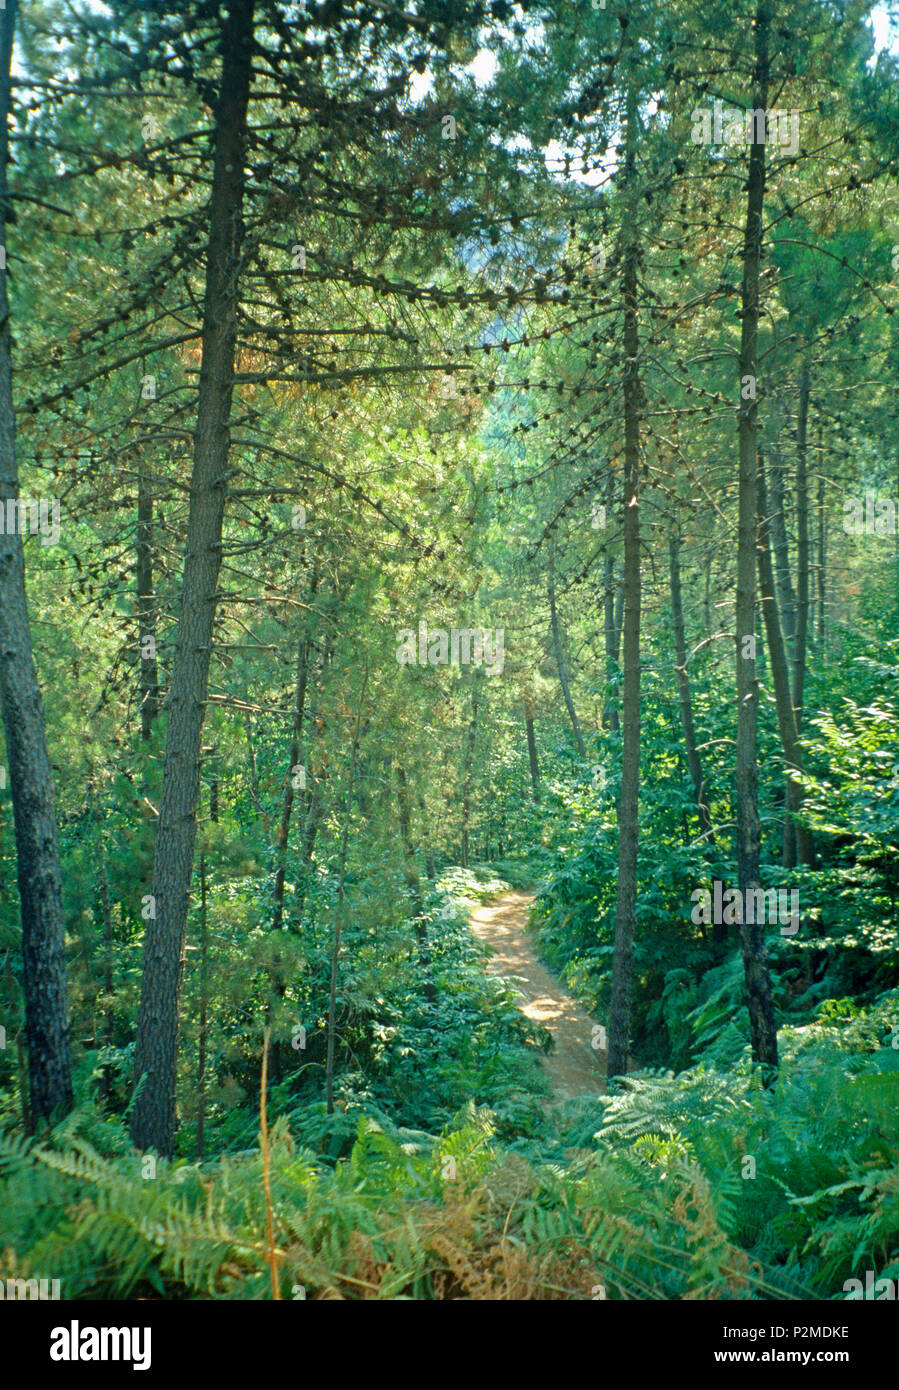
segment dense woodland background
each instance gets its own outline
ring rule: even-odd
[[[899,1278],[899,731],[899,320],[899,75],[880,9],[849,1],[374,0],[7,4],[1,13],[5,270],[0,291],[0,765],[0,1263],[9,1277],[60,1276],[65,1297],[844,1298],[847,1278]],[[513,986],[487,976],[466,912],[507,885],[535,892],[532,922],[544,959],[603,1026],[607,1092],[552,1106],[538,1062],[551,1040],[517,1011]],[[696,892],[714,884],[798,893],[798,927],[696,920]],[[400,662],[402,632],[502,632],[501,662]],[[799,137],[739,138],[733,113],[795,112]],[[14,498],[59,502],[59,536],[22,524]]]

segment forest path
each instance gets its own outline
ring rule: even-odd
[[[540,962],[526,928],[526,920],[533,896],[518,892],[511,892],[474,910],[469,921],[473,934],[490,949],[492,954],[487,966],[487,973],[508,978],[521,997],[520,1008],[531,1021],[550,1029],[556,1042],[553,1051],[540,1060],[556,1102],[579,1096],[603,1094],[606,1053],[591,1046],[598,1024],[571,996]]]

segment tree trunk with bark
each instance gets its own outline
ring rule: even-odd
[[[283,929],[284,899],[288,844],[296,792],[305,790],[306,773],[305,766],[301,764],[301,743],[308,678],[308,639],[304,636],[299,640],[295,688],[295,705],[293,729],[289,749],[288,766],[283,795],[281,816],[275,835],[275,868],[273,890],[273,906],[272,929],[276,931]]]
[[[478,722],[479,668],[472,668],[471,715],[463,768],[461,847],[461,866],[465,868],[469,867],[469,854],[472,790],[474,759]]]
[[[796,513],[797,535],[797,601],[793,680],[793,706],[797,734],[801,733],[807,650],[810,589],[809,531],[807,461],[807,439],[810,390],[810,366],[805,362],[802,367],[800,377],[797,429]]]
[[[587,754],[578,718],[571,694],[565,668],[560,629],[557,611],[553,559],[552,554],[550,558],[547,578],[553,647],[560,683],[579,755],[582,760],[586,762]]]
[[[525,725],[533,800],[540,801],[539,768],[535,734],[533,706],[529,702],[525,708]]]
[[[624,313],[624,347],[623,388],[625,437],[622,506],[624,553],[624,590],[621,793],[618,814],[618,873],[607,1071],[608,1078],[627,1072],[630,1042],[634,936],[636,922],[637,862],[639,827],[639,777],[641,722],[640,669],[641,576],[639,501],[642,391],[639,372],[638,273],[640,250],[637,221],[636,159],[638,98],[632,71],[628,72],[624,173],[627,221],[622,273]]]
[[[783,634],[789,662],[793,659],[796,619],[796,597],[792,581],[786,523],[786,505],[782,441],[780,435],[782,407],[777,400],[772,444],[769,450],[771,457],[770,480],[770,531],[775,570],[776,590]]]
[[[215,118],[214,154],[202,332],[202,354],[179,621],[173,663],[152,883],[151,916],[147,926],[135,1052],[135,1085],[138,1090],[132,1111],[131,1136],[136,1147],[172,1156],[175,1131],[177,1049],[184,942],[193,862],[200,781],[201,742],[217,601],[230,446],[230,422],[237,327],[247,136],[247,114],[251,82],[254,0],[231,0],[223,37],[223,65]]]
[[[430,976],[432,963],[427,925],[424,914],[424,903],[416,860],[416,850],[412,828],[412,809],[407,778],[404,767],[398,763],[396,768],[397,780],[397,802],[404,860],[404,875],[409,893],[418,945],[419,962],[425,976],[424,994],[431,1003],[436,999],[436,992]]]
[[[349,833],[359,749],[359,737],[365,688],[360,699],[360,715],[357,719],[353,735],[347,792],[345,799],[343,827],[338,872],[338,887],[331,958],[325,1079],[326,1083],[326,1110],[330,1116],[334,1110],[334,1085],[336,1061],[337,1015],[337,994],[345,903],[346,869]]]
[[[623,595],[623,588],[616,591],[614,558],[607,550],[604,558],[603,571],[603,616],[606,676],[606,687],[602,719],[603,727],[617,733],[620,727],[618,704],[619,698],[618,672],[621,618],[620,605]],[[614,476],[610,467],[607,482],[606,506],[607,516],[611,517],[614,507]]]
[[[754,649],[755,639],[758,496],[758,335],[763,237],[763,212],[766,173],[764,131],[754,130],[750,147],[741,293],[740,400],[738,431],[739,457],[739,514],[736,613],[737,744],[736,748],[737,836],[738,881],[744,904],[749,890],[759,887],[761,829],[758,808],[758,755],[757,742],[758,686]],[[763,924],[741,921],[741,943],[748,1000],[752,1053],[769,1081],[776,1072],[778,1060],[776,1024]],[[753,109],[764,111],[767,107],[771,13],[767,0],[762,0],[756,12]]]
[[[142,741],[149,741],[159,705],[158,661],[156,651],[157,621],[157,607],[154,586],[152,544],[153,512],[153,499],[149,481],[142,460],[138,465],[137,527],[136,552],[136,581],[139,648],[139,698]]]
[[[26,1037],[32,1126],[59,1117],[71,1107],[73,1097],[70,1064],[70,1027],[66,983],[65,939],[54,791],[41,698],[33,657],[25,582],[24,547],[21,533],[24,511],[18,508],[19,488],[12,381],[10,312],[5,268],[0,269],[0,505],[7,522],[0,530],[0,700],[9,768],[21,916]],[[17,3],[9,0],[0,13],[0,244],[3,268],[6,264],[6,225],[12,211],[8,180],[11,91],[10,71]],[[19,525],[8,524],[15,515]]]
[[[763,460],[759,456],[759,528],[758,559],[760,588],[768,648],[770,656],[779,728],[787,771],[786,793],[784,799],[784,814],[796,831],[792,837],[784,837],[784,852],[782,860],[784,867],[795,867],[797,848],[801,863],[811,863],[811,834],[793,820],[801,804],[801,789],[791,776],[791,770],[802,773],[802,758],[790,689],[788,665],[778,612],[775,582],[770,548],[768,503]]]
[[[817,641],[819,646],[823,647],[825,640],[826,558],[825,479],[823,473],[819,476],[817,497],[818,519],[818,578]],[[823,456],[819,462],[819,468],[823,468]]]
[[[669,561],[673,632],[675,649],[675,673],[678,689],[687,763],[693,785],[702,836],[710,844],[715,843],[706,788],[697,747],[690,682],[688,673],[680,571],[680,540],[673,530],[669,539]]]

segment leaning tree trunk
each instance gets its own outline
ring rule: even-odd
[[[26,1030],[32,1126],[70,1109],[72,1099],[69,1045],[70,1028],[66,988],[65,941],[54,793],[40,693],[33,658],[25,585],[24,549],[20,530],[22,511],[17,509],[19,485],[13,404],[10,319],[5,269],[0,269],[0,505],[8,523],[0,528],[0,701],[9,767],[21,916]],[[17,0],[9,0],[0,13],[0,244],[3,268],[6,263],[6,221],[12,216],[7,177],[11,93],[10,70]],[[18,514],[19,526],[8,524]]]
[[[750,147],[741,293],[741,339],[739,365],[741,392],[738,429],[739,455],[739,515],[736,610],[737,743],[736,748],[737,836],[738,881],[744,903],[748,890],[759,887],[761,829],[758,808],[758,756],[757,741],[758,683],[755,658],[756,562],[758,495],[758,410],[756,386],[758,373],[758,334],[765,179],[765,131],[752,130],[755,137]],[[748,1001],[753,1058],[763,1066],[767,1080],[775,1073],[778,1059],[776,1025],[763,924],[741,921],[741,940]],[[768,96],[770,11],[767,0],[761,0],[755,18],[755,55],[753,109],[765,111]]]
[[[586,761],[587,755],[585,746],[566,674],[556,602],[553,559],[551,554],[547,579],[553,646],[559,679],[572,728],[578,753],[582,760]]]
[[[626,1072],[629,1058],[634,941],[636,916],[641,714],[640,699],[640,646],[641,588],[639,500],[641,383],[639,374],[638,295],[638,270],[640,250],[636,221],[635,152],[637,137],[637,95],[634,77],[629,71],[625,136],[625,193],[629,206],[623,262],[624,337],[623,393],[625,436],[622,507],[624,555],[624,591],[621,792],[618,814],[618,874],[607,1071],[609,1078]]]
[[[685,633],[682,600],[679,549],[681,541],[673,531],[669,538],[669,558],[673,632],[675,649],[675,673],[678,689],[687,763],[693,785],[702,836],[710,844],[715,843],[705,785],[697,745],[687,662]]]
[[[179,622],[173,663],[150,906],[146,938],[135,1051],[135,1084],[138,1089],[132,1113],[131,1134],[135,1146],[170,1156],[174,1145],[177,1047],[184,942],[193,859],[200,780],[201,743],[217,597],[230,443],[230,422],[237,324],[247,133],[247,113],[251,80],[254,0],[231,0],[224,36],[221,87],[215,118],[215,141],[202,334],[202,356]]]

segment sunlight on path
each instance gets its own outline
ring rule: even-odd
[[[491,904],[478,907],[471,915],[470,924],[474,935],[490,949],[492,956],[486,967],[489,974],[507,977],[520,997],[519,1007],[534,1023],[550,1029],[556,1039],[553,1051],[542,1059],[542,1065],[556,1101],[603,1093],[606,1053],[591,1046],[595,1030],[599,1025],[564,989],[541,963],[526,929],[527,913],[533,900],[530,895],[515,892],[506,894]]]

